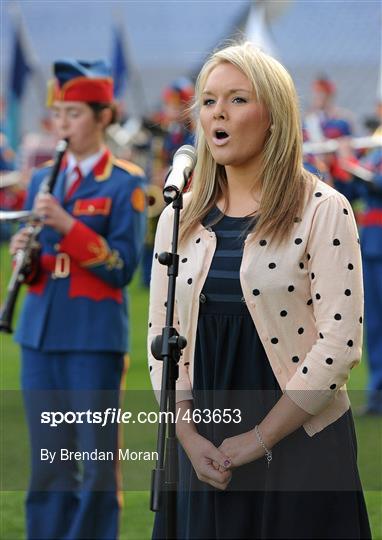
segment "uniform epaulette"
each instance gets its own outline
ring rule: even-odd
[[[114,165],[115,165],[121,168],[126,171],[130,174],[134,176],[144,176],[144,172],[142,168],[135,164],[129,161],[121,159],[115,158],[113,160]]]

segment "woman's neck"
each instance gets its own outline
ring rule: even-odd
[[[226,167],[228,194],[228,205],[225,212],[227,215],[237,217],[249,215],[255,213],[258,209],[260,205],[261,193],[260,183],[258,179],[256,181],[256,171],[248,171],[241,169],[234,169],[230,167]],[[216,203],[220,210],[223,210],[225,202],[222,198]]]

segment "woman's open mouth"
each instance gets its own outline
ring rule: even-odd
[[[221,146],[227,143],[230,138],[230,136],[226,131],[221,129],[218,129],[213,132],[213,141],[215,145]]]

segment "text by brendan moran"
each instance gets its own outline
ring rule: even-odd
[[[126,448],[115,451],[105,451],[97,449],[89,451],[73,451],[62,447],[59,451],[50,451],[49,449],[41,448],[40,453],[40,460],[51,464],[56,461],[112,461],[116,460],[125,461],[151,461],[155,462],[158,458],[158,453],[154,451],[137,451]]]

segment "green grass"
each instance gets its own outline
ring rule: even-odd
[[[9,423],[15,410],[9,410],[10,404],[2,402],[7,393],[3,391],[1,404],[2,413],[0,449],[2,456],[0,462],[1,471],[0,512],[0,538],[6,540],[17,540],[25,538],[23,501],[25,495],[23,491],[11,491],[4,483],[4,479],[10,474],[9,470],[16,466],[18,453],[27,451],[23,446],[27,445],[25,427],[20,426],[20,431],[4,430],[4,425]],[[358,461],[374,538],[382,540],[382,507],[381,482],[382,461],[381,457],[382,423],[380,419],[370,418],[356,419],[356,426],[358,442]],[[148,292],[140,287],[136,278],[130,288],[131,348],[131,364],[128,372],[126,397],[127,403],[131,394],[138,395],[137,391],[150,389],[150,384],[146,360],[146,340]],[[131,471],[127,471],[127,477],[131,483],[125,487],[124,498],[124,506],[121,517],[120,539],[150,539],[153,519],[153,514],[149,509],[149,467],[140,472],[140,487],[133,491],[138,482]],[[17,390],[19,386],[19,355],[18,348],[9,336],[0,333],[0,388],[4,390]],[[355,407],[362,403],[367,374],[365,361],[360,366],[352,372],[349,386],[352,402]],[[9,274],[7,270],[9,260],[4,247],[0,251],[0,274],[1,297],[4,298],[5,285],[8,281]],[[156,434],[155,426],[149,430],[140,434],[143,439],[151,444]],[[26,485],[27,467],[25,471],[19,470],[18,474],[26,477],[21,479]],[[125,439],[129,436],[129,447],[132,436],[125,431]],[[9,411],[4,419],[4,410]],[[23,303],[20,297],[18,307]]]

